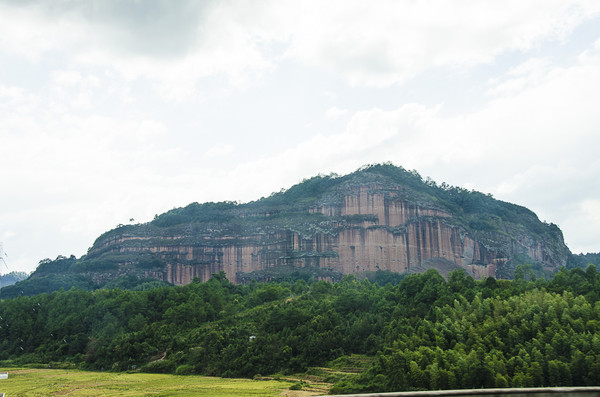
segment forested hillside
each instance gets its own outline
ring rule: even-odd
[[[0,287],[3,287],[13,285],[16,283],[26,279],[28,276],[28,274],[24,272],[17,271],[13,271],[7,274],[0,275]]]
[[[0,365],[32,363],[70,362],[83,368],[120,371],[131,370],[185,374],[193,373],[229,377],[252,377],[258,374],[318,372],[318,368],[357,354],[364,358],[364,372],[354,375],[330,375],[328,380],[336,383],[332,392],[418,390],[493,387],[600,385],[600,272],[591,264],[587,269],[560,270],[552,280],[534,279],[524,270],[516,280],[474,279],[459,268],[445,280],[434,269],[422,274],[399,275],[386,272],[371,273],[371,279],[358,280],[350,274],[337,283],[307,280],[234,285],[221,273],[204,283],[196,282],[180,287],[158,287],[143,291],[101,289],[91,292],[75,289],[0,301]]]

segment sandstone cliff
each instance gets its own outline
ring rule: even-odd
[[[239,282],[252,273],[286,266],[319,268],[345,274],[385,270],[399,273],[421,271],[433,266],[443,274],[460,267],[476,278],[491,276],[509,278],[518,261],[541,264],[546,271],[552,271],[566,263],[569,253],[558,227],[540,222],[532,212],[522,207],[502,202],[480,193],[423,181],[418,174],[390,165],[369,166],[347,176],[314,177],[287,190],[248,204],[216,203],[194,204],[167,212],[148,224],[124,226],[111,231],[98,238],[85,257],[81,258],[79,269],[100,283],[124,274],[155,278],[179,285],[190,283],[195,277],[206,281],[212,274],[223,271],[231,281]]]

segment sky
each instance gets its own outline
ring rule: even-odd
[[[0,0],[0,242],[6,254],[0,272],[33,271],[41,259],[85,254],[99,235],[121,224],[150,222],[156,214],[194,202],[256,200],[318,174],[345,174],[371,163],[391,162],[437,181],[492,194],[495,198],[529,207],[544,221],[555,223],[563,230],[566,243],[574,253],[600,252],[600,1],[594,0],[352,1],[268,1]]]

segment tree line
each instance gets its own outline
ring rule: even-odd
[[[0,301],[0,365],[20,365],[28,363],[70,363],[84,369],[121,371],[134,370],[165,373],[210,375],[228,377],[253,377],[259,374],[300,373],[356,353],[370,358],[366,369],[360,374],[336,377],[333,393],[497,387],[571,386],[600,384],[600,274],[594,265],[585,268],[562,269],[550,280],[522,276],[514,280],[475,279],[458,269],[445,279],[433,269],[421,274],[399,275],[379,271],[369,279],[360,280],[349,274],[337,283],[305,280],[237,285],[230,283],[223,273],[214,275],[208,282],[194,282],[183,287],[159,286],[144,290],[103,289],[88,291],[76,289]]]

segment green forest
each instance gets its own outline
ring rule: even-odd
[[[526,266],[521,266],[515,280],[474,279],[460,269],[450,273],[447,280],[434,270],[419,274],[400,275],[379,271],[361,280],[349,274],[335,283],[302,279],[243,285],[231,284],[221,272],[204,283],[196,282],[180,287],[158,285],[138,291],[116,288],[91,291],[72,289],[2,300],[0,304],[0,366],[23,365],[28,363],[69,364],[82,369],[97,370],[209,375],[225,377],[252,377],[271,374],[318,373],[320,367],[336,365],[356,365],[356,357],[360,357],[361,369],[354,374],[331,375],[325,380],[334,384],[330,393],[370,392],[470,388],[600,385],[600,274],[594,264],[585,268],[561,269],[549,280],[535,278]]]

